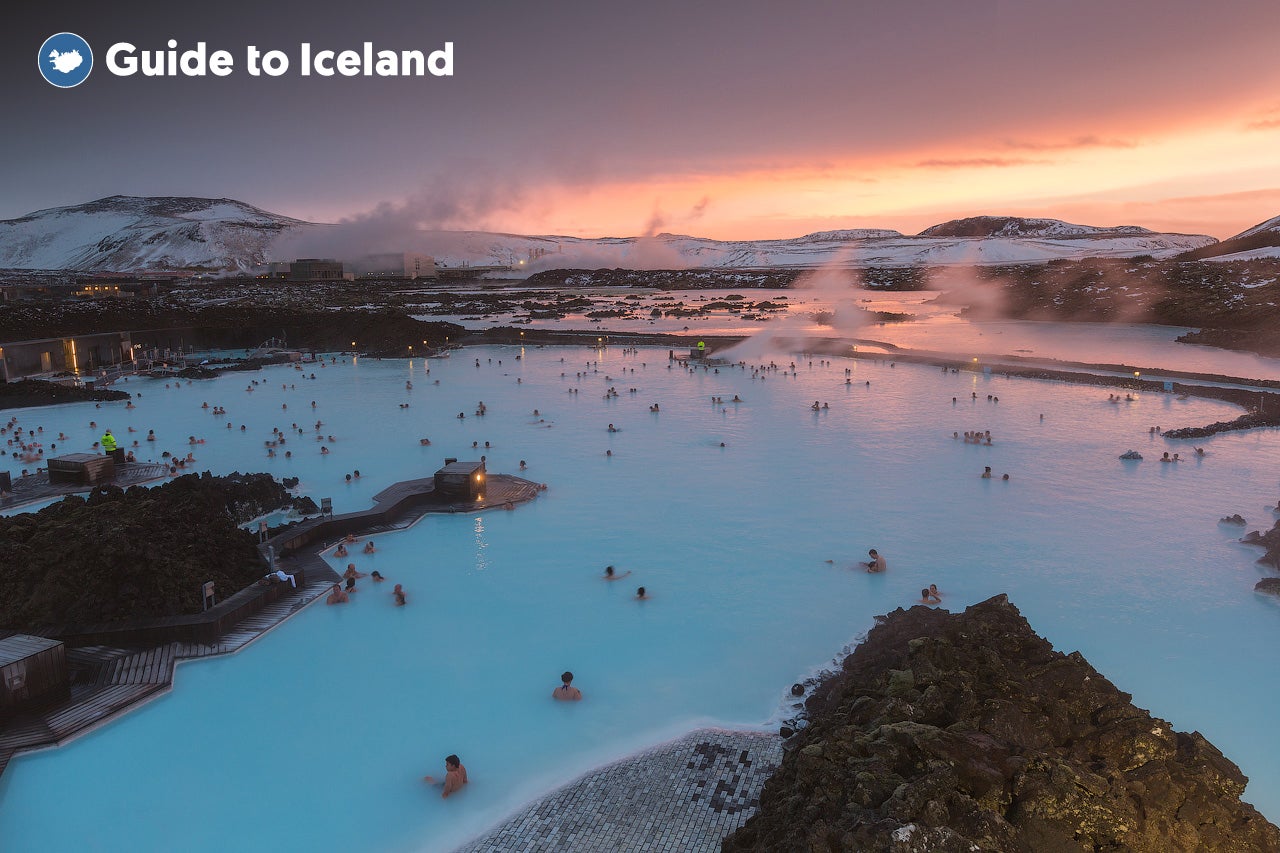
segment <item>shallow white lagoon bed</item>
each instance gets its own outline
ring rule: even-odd
[[[1253,529],[1270,526],[1280,489],[1280,434],[1268,429],[1172,443],[1147,431],[1234,418],[1235,406],[1156,393],[1112,405],[1107,389],[850,361],[797,361],[797,375],[669,370],[665,350],[565,349],[472,348],[435,361],[346,361],[298,371],[286,366],[165,389],[162,380],[122,386],[144,392],[136,410],[90,403],[18,412],[23,424],[68,433],[67,450],[84,450],[106,426],[157,430],[156,448],[185,452],[192,434],[198,469],[297,475],[313,498],[332,496],[338,511],[358,509],[393,481],[429,475],[447,457],[486,457],[490,472],[524,473],[550,489],[516,510],[428,517],[409,530],[377,537],[378,553],[348,558],[390,582],[362,587],[347,607],[312,606],[237,656],[181,665],[172,693],[64,748],[16,759],[0,779],[0,850],[446,850],[488,827],[525,801],[601,763],[706,723],[763,727],[777,720],[787,690],[871,626],[874,615],[915,602],[922,586],[937,582],[952,609],[1004,592],[1059,650],[1080,649],[1103,674],[1180,730],[1199,729],[1253,778],[1245,797],[1273,819],[1280,815],[1280,743],[1266,736],[1280,691],[1260,653],[1280,637],[1280,607],[1251,590],[1263,569],[1219,517],[1240,511]],[[448,802],[420,781],[460,754],[473,782]],[[266,458],[263,441],[296,420],[305,432],[285,445],[294,458]],[[548,697],[566,668],[587,697],[579,704],[556,704]],[[887,556],[889,572],[875,577],[851,567],[872,546]],[[990,429],[994,447],[966,445],[951,433]],[[613,584],[598,578],[606,563],[633,574]],[[408,589],[409,606],[392,607],[390,585]],[[1123,464],[1116,456],[1132,447],[1148,460]],[[201,408],[203,401],[229,409],[224,420]],[[1177,465],[1157,462],[1163,450],[1182,453]],[[653,600],[631,600],[642,584]],[[998,479],[978,479],[988,464]]]

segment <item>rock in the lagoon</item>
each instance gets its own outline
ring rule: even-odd
[[[1280,596],[1280,578],[1265,578],[1257,582],[1254,588],[1255,591]]]
[[[1242,526],[1246,525],[1246,519],[1237,513],[1230,516],[1226,516],[1219,519],[1219,523],[1224,524],[1230,524]]]
[[[1261,546],[1267,549],[1263,557],[1259,558],[1257,562],[1280,569],[1280,521],[1277,521],[1273,528],[1265,533],[1258,531],[1252,531],[1240,540],[1244,543]]]
[[[1248,779],[1199,733],[1182,733],[1137,707],[1078,653],[1062,654],[1037,635],[1003,594],[956,614],[921,606],[896,611],[885,618],[809,700],[810,726],[796,734],[780,768],[764,787],[759,813],[723,842],[724,851],[1009,851],[1268,851],[1280,850],[1280,831],[1240,798]]]

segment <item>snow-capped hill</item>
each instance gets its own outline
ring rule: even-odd
[[[796,242],[833,242],[869,239],[903,237],[900,231],[886,229],[845,229],[814,232],[798,238]]]
[[[1180,257],[1189,260],[1210,259],[1219,261],[1248,260],[1280,257],[1280,216],[1263,222],[1221,242],[1189,252]]]
[[[1005,237],[1013,238],[1022,237],[1055,238],[1109,236],[1132,236],[1154,234],[1150,230],[1135,226],[1100,227],[1073,224],[1054,219],[996,216],[978,216],[952,220],[926,229],[917,236],[926,237],[972,237],[976,238]]]
[[[912,237],[887,229],[828,230],[787,239],[719,240],[667,233],[641,237],[530,236],[497,232],[416,230],[407,222],[381,227],[362,217],[340,224],[317,224],[280,216],[232,199],[112,196],[83,204],[40,211],[0,223],[0,269],[57,269],[124,272],[167,270],[252,271],[271,261],[287,261],[302,257],[332,257],[347,261],[372,252],[420,252],[433,256],[440,267],[497,266],[528,273],[545,269],[648,269],[814,267],[832,264],[851,267],[1039,263],[1051,260],[1144,255],[1170,257],[1216,244],[1212,236],[1157,233],[1138,227],[1100,228],[1044,219],[977,217],[943,223]],[[1280,230],[1271,229],[1248,239],[1275,241],[1264,245],[1280,245]]]
[[[1277,216],[1244,231],[1230,239],[1243,239],[1263,234],[1274,235],[1280,235],[1280,216]]]
[[[268,246],[288,230],[310,227],[308,223],[270,213],[232,199],[112,196],[79,205],[41,210],[16,219],[0,221],[0,268],[130,271],[177,269],[246,270],[266,262]]]

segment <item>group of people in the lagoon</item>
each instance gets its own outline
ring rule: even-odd
[[[609,581],[613,581],[620,580],[632,574],[631,569],[618,574],[613,565],[609,565],[605,567],[602,579]],[[641,586],[636,590],[635,600],[649,600],[651,597],[648,593],[645,587]]]
[[[938,589],[936,584],[931,583],[928,587],[921,589],[921,598],[917,603],[930,605],[933,604],[938,604],[942,602],[942,595]]]
[[[990,430],[982,431],[967,431],[963,433],[963,443],[990,446],[994,445]],[[957,431],[953,431],[953,439],[959,439],[962,435]]]
[[[357,592],[357,580],[368,576],[375,583],[383,583],[386,579],[377,569],[369,573],[360,572],[353,563],[349,563],[341,576],[343,583],[333,583],[325,604],[332,605],[348,603],[350,594]],[[359,541],[358,537],[348,533],[334,551],[334,556],[340,557],[349,554],[346,546]],[[402,584],[396,583],[392,592],[395,606],[404,606],[407,602],[407,596]],[[361,551],[365,554],[372,554],[377,551],[370,539]]]
[[[866,573],[873,574],[884,573],[887,569],[887,561],[875,547],[868,550],[868,559],[857,563],[856,565],[862,567]],[[921,600],[916,603],[927,604],[936,604],[941,603],[941,594],[936,584],[931,583],[928,587],[921,590]],[[829,559],[828,563],[835,562]]]

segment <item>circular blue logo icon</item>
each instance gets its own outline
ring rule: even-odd
[[[49,37],[41,46],[38,57],[39,71],[46,81],[58,88],[72,88],[83,82],[90,74],[93,64],[93,54],[88,42],[75,33],[63,32]]]

